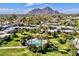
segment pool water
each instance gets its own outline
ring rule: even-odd
[[[40,40],[36,38],[33,39],[27,40],[26,40],[25,44],[28,45],[33,44],[37,47],[41,46],[41,44],[44,44],[45,39],[44,41],[43,38],[41,43],[41,38]]]
[[[32,40],[32,44],[33,44],[37,47],[41,46],[41,40],[33,39]]]

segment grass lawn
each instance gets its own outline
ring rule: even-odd
[[[23,32],[23,34],[19,33],[17,33],[15,34],[19,37],[12,37],[12,40],[8,42],[4,43],[4,41],[0,46],[0,47],[4,47],[15,46],[20,46],[21,44],[20,39],[26,37],[31,33],[28,32]],[[32,35],[35,35],[33,32]],[[25,34],[27,35],[24,35]]]
[[[26,48],[22,48],[16,49],[17,48],[13,49],[0,49],[0,56],[71,56],[72,54],[67,53],[63,53],[56,51],[52,51],[48,52],[45,54],[37,53],[33,53]]]
[[[19,37],[26,37],[28,35],[22,35],[21,33],[17,33],[15,34]]]
[[[34,56],[35,54],[29,51],[28,49],[24,48],[20,48],[16,49],[0,49],[0,56],[30,56],[30,55]]]
[[[32,34],[29,32],[23,32],[23,34],[19,33],[17,33],[15,34],[19,37],[12,37],[12,40],[8,42],[4,43],[4,41],[0,46],[0,47],[4,47],[15,46],[20,46],[21,44],[20,39],[26,37],[30,34],[33,35],[35,35],[35,33],[32,33]]]
[[[10,40],[12,41],[5,43],[7,44],[2,43],[0,46],[1,47],[8,47],[13,46],[17,46],[21,45],[20,40],[20,38],[13,38],[13,40]]]
[[[70,43],[67,42],[65,44],[61,44],[58,41],[59,38],[49,39],[50,42],[53,43],[55,46],[58,47],[58,50],[63,52],[67,52],[68,54],[61,54],[61,53],[56,54],[56,55],[61,55],[62,56],[62,55],[77,55],[75,54],[76,51],[75,47],[72,47],[70,46]],[[67,52],[67,49],[70,49],[70,51],[69,52]],[[47,54],[50,54],[50,55],[54,53],[52,53],[50,52],[50,53],[49,52]],[[56,52],[58,52],[57,50]],[[54,51],[55,52],[55,51]],[[54,55],[55,55],[55,54]]]
[[[46,56],[71,56],[72,54],[67,53],[63,53],[56,51],[51,51],[53,52],[48,52],[45,54],[43,55]]]

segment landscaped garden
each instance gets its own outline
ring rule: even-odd
[[[71,44],[71,40],[73,40],[72,36],[71,38],[66,35],[68,34],[64,33],[58,33],[56,32],[51,34],[45,33],[41,33],[43,34],[36,32],[29,31],[23,30],[19,30],[21,31],[16,31],[16,32],[11,34],[10,37],[9,36],[6,40],[2,42],[0,46],[3,47],[7,47],[11,46],[9,47],[16,46],[26,46],[25,43],[25,38],[26,40],[29,36],[29,38],[34,37],[39,37],[40,35],[45,37],[43,38],[46,38],[48,42],[46,45],[42,46],[40,46],[36,47],[35,44],[36,43],[38,42],[36,42],[33,44],[28,45],[28,47],[26,48],[10,49],[0,49],[0,55],[19,55],[17,56],[22,55],[28,56],[26,55],[30,56],[37,55],[43,55],[41,56],[45,55],[49,56],[47,55],[52,56],[66,56],[77,55],[75,54],[76,50],[75,47]]]

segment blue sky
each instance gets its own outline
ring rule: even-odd
[[[62,13],[79,13],[79,3],[0,3],[0,14],[24,14],[31,10],[35,8],[39,8],[50,7],[55,10],[57,10]]]

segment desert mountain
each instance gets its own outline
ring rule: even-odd
[[[42,9],[38,8],[32,10],[27,13],[28,14],[59,14],[60,12],[56,10],[53,10],[53,9],[49,7],[46,7]]]

